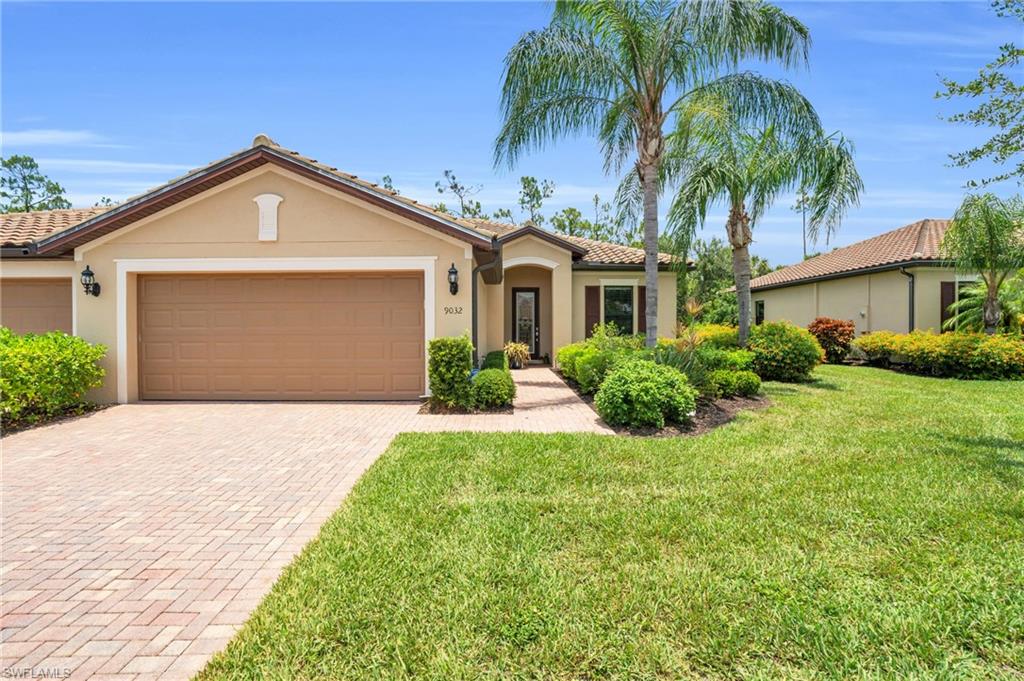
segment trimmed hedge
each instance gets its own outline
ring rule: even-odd
[[[4,421],[35,421],[41,418],[58,414],[83,405],[86,391],[101,386],[105,371],[97,364],[107,352],[103,345],[93,345],[77,337],[60,332],[53,332],[42,335],[29,334],[20,336],[5,328],[0,328],[0,412]]]
[[[848,354],[855,335],[855,325],[853,321],[836,319],[825,317],[818,317],[806,328],[817,340],[823,349],[827,361],[834,364],[842,362]]]
[[[915,331],[909,334],[896,334],[889,332],[875,332],[859,338],[852,344],[864,353],[870,363],[881,366],[898,365],[918,374],[964,379],[1024,380],[1024,336],[1006,334],[988,335],[981,333],[954,332],[942,334]]]
[[[564,346],[559,349],[556,354],[556,360],[561,371],[566,377],[578,382],[576,370],[577,359],[592,348],[586,341],[581,341]]]
[[[672,367],[641,359],[632,359],[620,363],[609,373],[595,396],[595,406],[599,415],[609,424],[636,427],[651,426],[661,428],[668,422],[682,423],[688,421],[695,410],[697,392],[688,383],[686,376]]]
[[[693,329],[695,333],[698,344],[719,348],[739,348],[738,327],[716,324],[704,324],[702,325],[695,325]]]
[[[443,337],[432,339],[428,347],[428,370],[432,403],[448,408],[469,409],[473,406],[472,388],[470,377],[472,366],[472,345],[468,335],[453,337]]]
[[[760,393],[762,381],[758,375],[752,371],[739,371],[735,373],[734,381],[735,381],[736,394],[745,397],[753,397]]]
[[[516,394],[516,387],[509,368],[487,368],[480,371],[472,378],[472,395],[474,406],[486,408],[502,407],[511,405]]]
[[[767,322],[751,328],[750,336],[747,347],[754,354],[752,368],[763,380],[774,380],[792,382],[808,380],[813,369],[824,361],[824,351],[810,332],[787,322]]]
[[[509,365],[507,356],[503,350],[496,350],[487,353],[480,367],[483,370],[495,368],[500,369],[509,369]]]
[[[701,346],[696,351],[698,360],[707,370],[712,371],[721,369],[735,371],[750,371],[753,365],[754,353],[748,350],[734,349],[730,350],[711,346],[707,347]]]

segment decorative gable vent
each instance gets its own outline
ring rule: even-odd
[[[256,196],[253,200],[257,205],[259,210],[258,237],[259,241],[276,241],[278,229],[278,206],[283,201],[283,197],[273,194],[266,193]]]

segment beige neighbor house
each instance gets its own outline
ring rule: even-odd
[[[925,219],[860,242],[832,251],[754,279],[751,284],[755,322],[787,320],[804,327],[820,316],[854,321],[858,335],[881,330],[905,333],[914,329],[939,331],[948,316],[947,307],[957,299],[961,287],[969,284],[976,279],[957,274],[939,255],[939,246],[949,224],[947,220]]]
[[[642,250],[552,233],[533,227],[458,219],[284,148],[260,134],[251,146],[115,207],[3,215],[0,221],[0,323],[18,332],[66,331],[108,347],[105,385],[92,396],[96,401],[273,399],[410,399],[427,394],[426,343],[433,337],[470,333],[481,355],[513,339],[527,343],[538,361],[554,357],[556,348],[585,337],[596,322],[613,321],[629,332],[645,330]],[[658,326],[669,331],[675,325],[676,278],[668,255],[661,255]],[[87,270],[95,284],[86,288]]]

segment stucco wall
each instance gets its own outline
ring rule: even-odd
[[[574,270],[572,297],[572,342],[584,339],[586,334],[585,313],[585,286],[630,285],[634,287],[634,329],[639,329],[637,297],[637,287],[645,285],[645,277],[643,271],[603,270]],[[676,290],[677,278],[675,272],[659,272],[658,279],[658,335],[662,337],[671,337],[675,335],[677,318],[676,313]],[[600,296],[601,316],[603,320],[604,295]]]
[[[91,397],[99,401],[113,401],[117,398],[116,331],[116,260],[163,258],[295,258],[435,256],[434,286],[435,298],[435,336],[457,335],[470,329],[472,252],[468,245],[277,168],[261,168],[78,249],[79,266],[90,265],[104,289],[101,297],[80,297],[76,313],[78,334],[87,340],[106,344],[111,350],[104,364],[107,374],[106,385]],[[279,209],[278,241],[262,242],[257,240],[258,212],[252,197],[269,192],[284,197]],[[128,387],[130,400],[137,397],[136,361],[134,355],[135,285],[128,277]],[[449,294],[446,271],[453,262],[461,274],[458,295]]]
[[[904,333],[909,330],[909,299],[908,278],[896,270],[892,270],[782,288],[753,292],[753,301],[763,300],[765,304],[765,321],[787,320],[804,327],[817,316],[854,320],[858,335],[874,331],[885,330]],[[940,326],[941,298],[941,281],[955,281],[956,275],[950,268],[918,267],[908,269],[915,277],[915,329],[938,331]]]

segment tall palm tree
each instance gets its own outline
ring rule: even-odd
[[[729,210],[725,228],[732,251],[733,269],[739,312],[739,340],[744,345],[749,334],[751,311],[750,285],[751,263],[749,249],[756,223],[782,194],[799,189],[806,191],[808,216],[807,234],[813,241],[822,230],[830,236],[838,227],[848,208],[858,202],[863,185],[854,163],[852,145],[838,133],[826,137],[818,125],[793,126],[772,124],[762,127],[745,126],[736,116],[706,117],[686,130],[670,137],[664,181],[676,183],[678,188],[669,211],[669,227],[687,238],[706,218],[708,210],[715,203],[723,203]],[[701,150],[695,158],[694,148]]]
[[[512,166],[524,151],[543,147],[562,137],[587,133],[598,137],[605,160],[605,170],[617,172],[632,158],[642,197],[643,235],[645,256],[647,345],[654,346],[657,336],[657,299],[658,203],[666,134],[680,119],[710,103],[728,101],[734,116],[743,120],[769,116],[783,120],[808,116],[802,102],[787,98],[790,93],[777,82],[737,69],[742,61],[752,59],[776,62],[788,68],[806,63],[810,41],[805,25],[771,4],[753,0],[648,0],[637,3],[619,0],[557,1],[550,24],[542,30],[525,33],[506,56],[501,104],[504,122],[495,144],[495,164]]]

